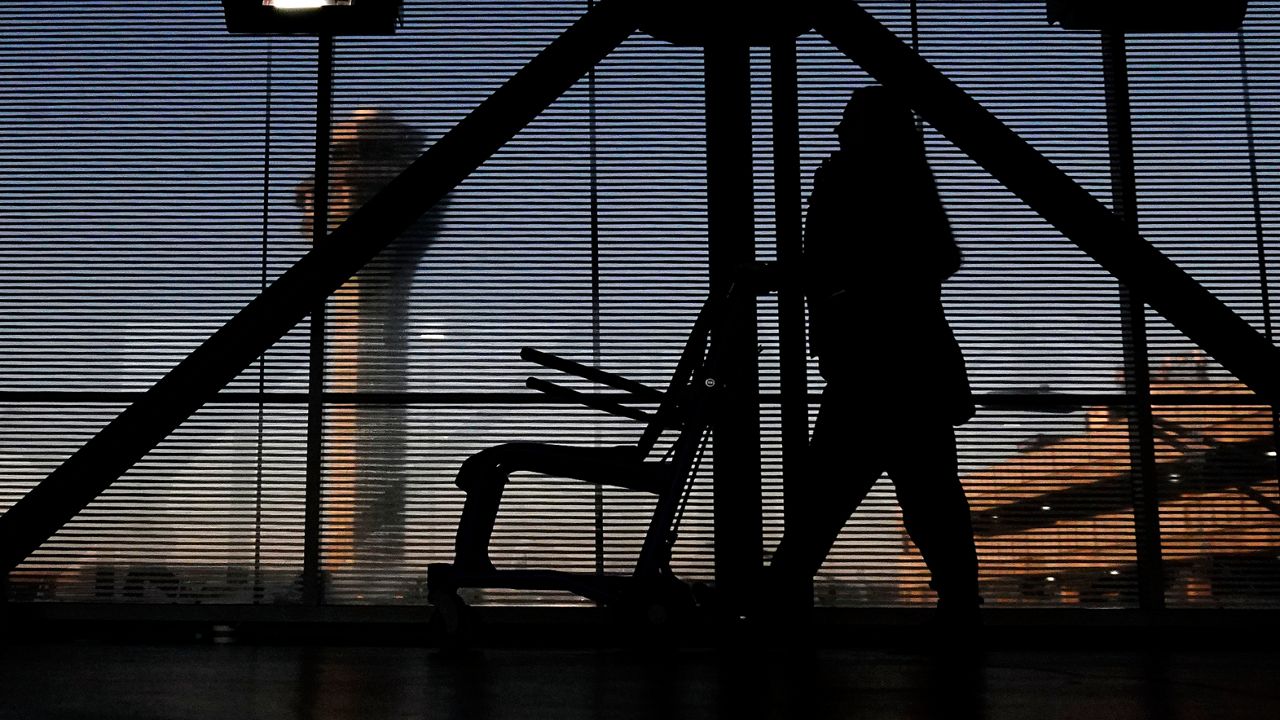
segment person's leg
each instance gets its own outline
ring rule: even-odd
[[[802,509],[800,521],[787,527],[771,562],[770,571],[781,595],[789,601],[808,605],[811,601],[812,581],[845,524],[881,474],[880,454],[865,436],[867,426],[855,399],[850,395],[828,385],[813,432],[805,465],[807,485],[800,503]]]
[[[907,532],[921,553],[932,577],[931,586],[938,592],[940,609],[962,613],[975,611],[981,602],[978,587],[978,567],[970,512],[958,474],[954,429],[950,425],[937,421],[906,421],[898,430],[892,447],[888,470],[895,485]]]

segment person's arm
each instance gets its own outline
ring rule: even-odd
[[[935,207],[936,217],[933,221],[933,226],[930,230],[930,235],[935,238],[937,250],[939,281],[943,281],[951,277],[960,269],[962,261],[961,253],[953,235],[951,227],[940,202]]]
[[[840,290],[831,271],[831,254],[834,228],[833,185],[832,170],[828,161],[824,161],[814,174],[814,188],[809,200],[804,229],[802,280],[809,313],[809,352],[811,356],[820,356],[825,348],[830,300]]]
[[[933,177],[929,167],[925,163],[921,179],[922,187],[918,188],[917,196],[921,199],[917,216],[920,226],[921,236],[929,241],[939,282],[945,281],[960,269],[962,258]]]

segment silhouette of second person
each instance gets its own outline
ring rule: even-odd
[[[958,477],[954,428],[972,417],[974,405],[961,352],[944,315],[940,285],[959,269],[961,259],[925,156],[923,142],[910,109],[881,86],[856,89],[836,130],[841,147],[817,169],[805,224],[804,271],[810,319],[810,349],[827,384],[811,439],[802,522],[787,527],[770,570],[784,598],[806,606],[812,599],[812,580],[848,519],[883,472],[893,481],[908,533],[924,557],[945,618],[976,621],[978,604],[977,563],[968,505]]]

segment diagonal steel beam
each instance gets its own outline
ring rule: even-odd
[[[0,578],[8,573],[308,314],[456,186],[636,29],[629,0],[603,0],[560,36],[382,190],[242,310],[0,517]]]
[[[1147,303],[1261,397],[1273,405],[1279,400],[1276,372],[1280,365],[1280,350],[1112,212],[855,3],[848,0],[821,0],[815,7],[816,30],[881,83],[894,89],[928,122],[1128,287],[1136,298]]]

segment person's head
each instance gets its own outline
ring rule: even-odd
[[[918,143],[918,134],[911,109],[890,90],[882,86],[873,85],[855,89],[835,130],[842,148],[847,149],[893,147],[906,143]]]

